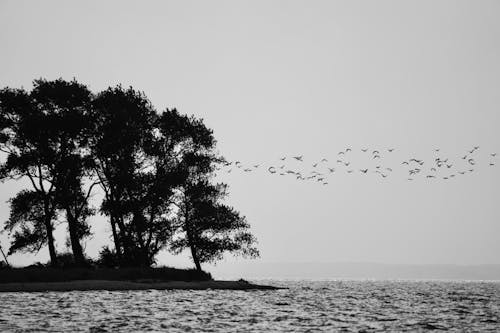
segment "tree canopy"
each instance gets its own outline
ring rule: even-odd
[[[155,263],[155,257],[163,248],[178,253],[186,248],[190,248],[194,263],[199,270],[201,262],[219,260],[225,251],[256,257],[255,238],[248,232],[249,224],[237,211],[221,202],[226,194],[227,184],[212,184],[215,168],[225,160],[216,153],[216,142],[212,130],[206,127],[202,119],[180,114],[175,108],[158,113],[145,95],[131,87],[116,86],[94,94],[84,85],[75,80],[67,81],[60,79],[52,81],[35,80],[31,93],[21,89],[3,88],[0,92],[0,150],[6,154],[6,160],[0,166],[1,181],[27,179],[31,186],[21,191],[10,200],[11,215],[3,228],[13,236],[9,254],[20,251],[35,252],[48,245],[52,265],[58,265],[53,233],[56,223],[66,222],[73,257],[77,265],[85,265],[85,255],[81,245],[84,238],[91,236],[88,219],[98,211],[92,207],[91,194],[99,190],[103,193],[103,199],[98,208],[108,219],[111,229],[114,249],[106,249],[101,252],[113,257],[112,263],[123,266],[149,266]]]

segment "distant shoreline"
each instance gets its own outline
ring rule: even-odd
[[[24,283],[18,282],[4,283],[0,284],[0,292],[33,292],[56,291],[82,291],[105,290],[109,291],[144,290],[206,290],[210,289],[225,290],[277,290],[282,288],[272,286],[252,284],[243,280],[237,281],[219,281],[215,280],[205,281],[163,281],[159,282],[147,281],[122,281],[100,280],[77,280],[75,281],[49,282],[28,282]]]

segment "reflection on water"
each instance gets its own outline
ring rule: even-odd
[[[422,331],[435,329],[469,331],[500,331],[500,282],[429,282],[389,281],[344,281],[265,281],[269,284],[288,287],[288,290],[270,291],[219,291],[215,290],[199,291],[113,291],[22,293],[0,293],[0,331],[40,331],[103,332],[166,331],[172,332],[197,331],[225,332],[230,331],[333,331]]]

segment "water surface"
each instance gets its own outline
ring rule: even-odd
[[[500,282],[393,281],[264,281],[268,284],[288,287],[288,290],[268,291],[232,291],[216,290],[194,291],[107,291],[20,293],[0,293],[0,331],[25,332],[33,331],[40,332],[109,332],[156,331],[180,332],[189,331],[223,332],[232,331],[256,332],[261,331],[330,331],[360,332],[450,330],[461,331],[500,331]]]

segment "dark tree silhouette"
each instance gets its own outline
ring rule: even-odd
[[[43,196],[39,192],[24,190],[17,193],[16,197],[9,199],[10,207],[10,215],[4,227],[7,232],[13,232],[13,240],[9,249],[8,255],[18,252],[38,252],[43,246],[47,244],[48,237],[47,229],[45,225],[45,213]],[[55,208],[51,213],[56,214]]]
[[[52,265],[57,265],[57,259],[53,234],[56,206],[54,193],[55,189],[51,181],[52,177],[47,167],[53,158],[46,153],[48,144],[44,126],[45,120],[44,114],[38,109],[27,92],[21,89],[15,89],[5,88],[0,91],[0,107],[1,133],[0,150],[7,154],[7,159],[0,167],[0,176],[2,180],[28,178],[34,190],[37,194],[37,200],[41,206],[40,212],[43,225]],[[29,206],[25,209],[36,209],[36,206]]]
[[[175,111],[163,115],[162,131],[166,133],[178,133],[188,138],[180,151],[178,160],[185,173],[186,177],[177,189],[174,203],[177,208],[175,221],[176,233],[170,247],[175,254],[189,247],[192,258],[197,270],[201,272],[201,262],[213,262],[222,258],[224,253],[228,252],[254,258],[259,256],[258,250],[254,247],[256,240],[248,231],[249,226],[245,219],[237,211],[221,202],[227,194],[227,185],[223,184],[212,185],[210,181],[217,166],[225,161],[215,153],[216,142],[212,131],[204,126],[203,121],[193,117],[181,116]]]
[[[34,87],[30,94],[22,90],[3,89],[0,95],[0,101],[3,124],[2,129],[2,150],[8,153],[7,160],[2,166],[2,179],[26,177],[30,180],[34,190],[43,201],[45,225],[51,261],[55,266],[57,261],[52,233],[53,227],[54,209],[65,209],[73,254],[77,264],[83,264],[84,256],[80,242],[81,238],[89,234],[85,219],[88,214],[87,203],[88,196],[82,194],[82,182],[84,167],[85,146],[88,139],[89,117],[90,104],[92,95],[87,88],[74,80],[69,82],[61,79],[51,81],[41,80],[34,80]]]
[[[192,258],[197,270],[201,272],[201,262],[212,262],[222,259],[224,252],[229,252],[246,257],[254,258],[259,256],[259,252],[255,247],[256,240],[248,230],[249,226],[245,218],[232,208],[219,202],[227,195],[226,190],[227,186],[223,184],[214,185],[203,179],[198,179],[186,184],[181,191],[178,206],[177,224],[181,233],[170,245],[174,253],[178,253],[189,247]]]
[[[157,116],[151,104],[143,94],[130,88],[126,90],[119,86],[114,88],[110,88],[98,94],[93,103],[94,107],[94,134],[91,141],[91,151],[95,164],[94,169],[105,195],[101,211],[109,216],[111,225],[116,254],[120,257],[123,264],[133,265],[150,264],[144,254],[144,234],[147,230],[146,221],[142,214],[141,199],[137,196],[141,196],[144,190],[144,171],[148,168],[149,158],[143,148],[153,140],[153,126]]]
[[[58,207],[65,211],[65,215],[68,226],[69,236],[73,255],[76,265],[84,265],[85,259],[81,244],[82,239],[90,234],[90,230],[86,220],[91,213],[87,203],[92,187],[85,194],[83,188],[83,179],[89,169],[92,160],[87,148],[90,137],[91,109],[92,95],[87,87],[74,80],[69,82],[59,79],[54,81],[39,80],[35,81],[35,86],[30,95],[33,101],[45,116],[45,133],[48,141],[47,152],[53,159],[48,166],[55,189],[55,196]]]
[[[57,264],[53,233],[54,225],[60,215],[65,217],[74,261],[78,265],[86,264],[81,241],[91,234],[87,219],[95,212],[88,204],[93,190],[99,186],[105,195],[99,210],[109,217],[115,250],[105,249],[100,253],[106,263],[115,266],[152,266],[157,253],[170,245],[175,253],[189,246],[197,268],[201,272],[201,263],[218,259],[227,251],[255,257],[258,253],[254,246],[255,239],[248,231],[249,225],[233,208],[223,205],[220,201],[226,194],[226,184],[211,185],[209,181],[217,164],[225,161],[215,153],[216,142],[212,132],[201,119],[180,114],[174,109],[158,113],[143,93],[130,88],[113,87],[94,95],[83,85],[74,80],[69,82],[61,79],[51,81],[35,80],[32,92],[7,88],[0,90],[0,150],[7,154],[7,160],[0,165],[0,180],[27,178],[32,188],[18,193],[11,201],[11,215],[5,227],[14,237],[9,253],[20,251],[37,251],[47,243],[52,265]]]

